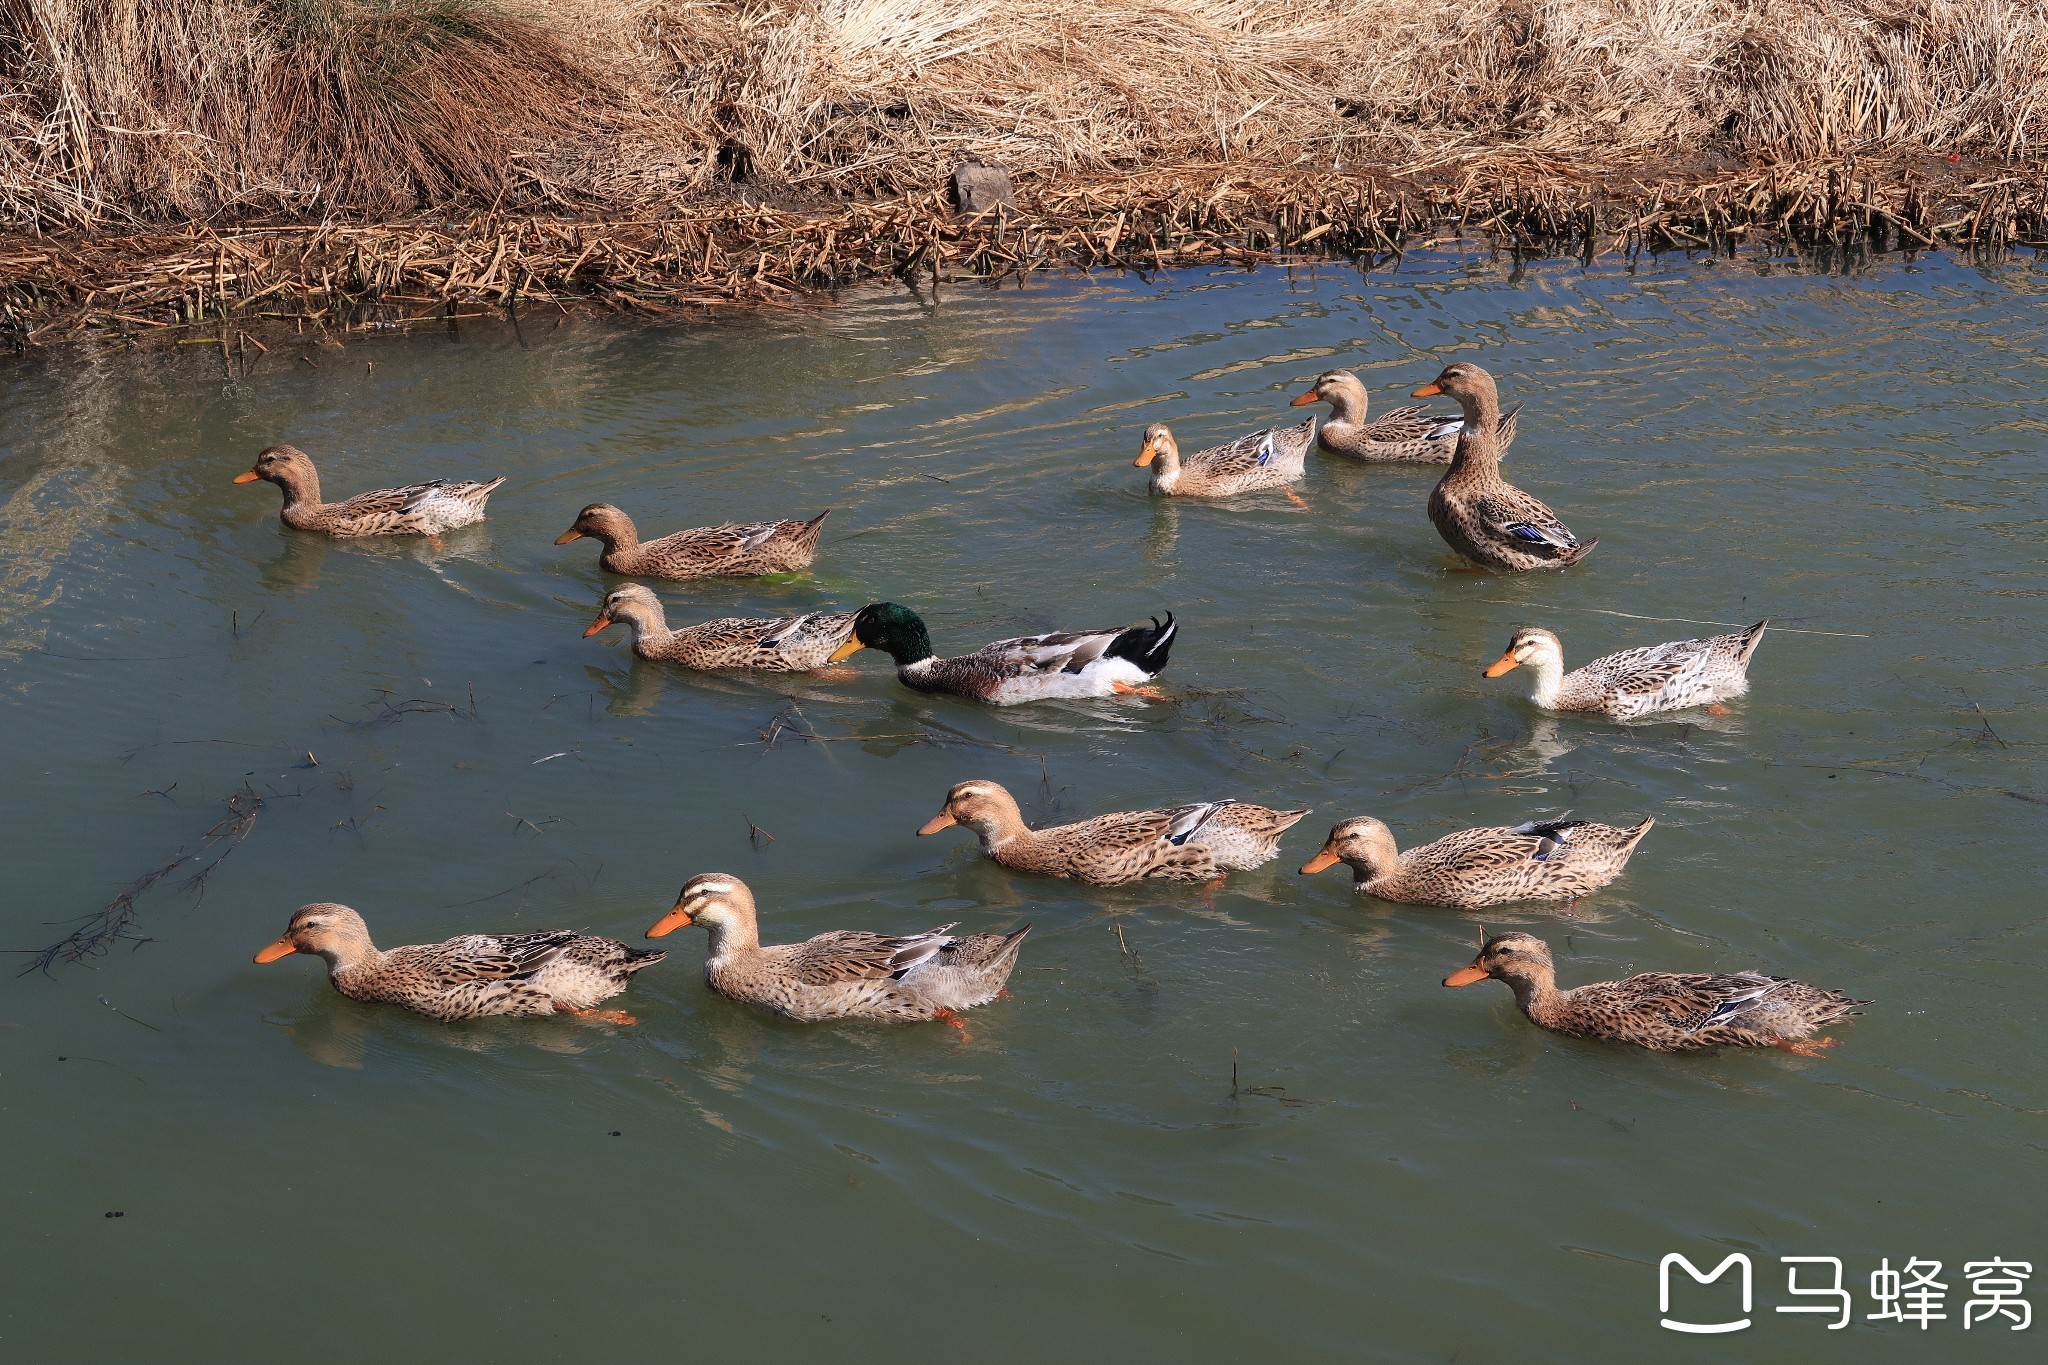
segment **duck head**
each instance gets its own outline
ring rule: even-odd
[[[1539,674],[1562,669],[1563,658],[1560,639],[1551,631],[1538,627],[1521,627],[1514,634],[1501,657],[1486,668],[1484,675],[1489,678],[1497,678],[1519,667],[1526,667]]]
[[[1505,981],[1520,994],[1554,978],[1554,963],[1549,949],[1543,941],[1530,934],[1510,932],[1487,938],[1482,929],[1480,952],[1473,962],[1447,976],[1442,983],[1447,987],[1462,987],[1491,978]]]
[[[1497,386],[1493,378],[1485,369],[1468,362],[1454,362],[1444,368],[1437,379],[1412,391],[1412,397],[1450,396],[1457,401],[1468,417],[1488,407],[1498,408]]]
[[[1133,462],[1137,467],[1149,466],[1156,458],[1160,460],[1163,469],[1170,469],[1178,466],[1179,452],[1175,439],[1167,426],[1162,423],[1154,423],[1146,428],[1140,452]]]
[[[332,967],[347,966],[377,953],[361,915],[348,906],[336,903],[313,903],[302,906],[295,912],[282,936],[256,953],[253,960],[257,963],[270,963],[297,952],[320,956]]]
[[[884,602],[864,606],[855,616],[852,638],[830,656],[830,662],[840,662],[865,647],[886,651],[900,668],[933,656],[933,652],[925,624],[915,612],[897,604]]]
[[[756,908],[751,891],[742,880],[730,874],[706,873],[694,876],[682,886],[674,906],[645,932],[648,938],[664,937],[679,928],[694,924],[703,925],[716,938],[728,932],[745,931],[755,924]]]
[[[660,599],[648,588],[638,583],[627,583],[607,594],[596,617],[583,632],[584,637],[592,636],[614,624],[627,624],[636,639],[647,633],[666,630],[665,615]]]
[[[1361,816],[1345,820],[1333,827],[1322,849],[1299,870],[1302,875],[1314,875],[1341,861],[1352,868],[1357,882],[1361,884],[1392,871],[1398,856],[1396,841],[1389,827],[1375,817]]]
[[[1021,812],[1013,796],[999,784],[989,780],[977,779],[959,783],[950,789],[940,811],[917,830],[919,836],[932,835],[957,825],[973,830],[986,841],[1007,836],[1022,826]]]
[[[608,503],[593,503],[582,509],[569,529],[556,538],[555,544],[562,545],[587,536],[598,539],[608,547],[624,543],[637,543],[637,533],[631,520],[620,508]]]

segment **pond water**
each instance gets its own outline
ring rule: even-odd
[[[1,947],[38,949],[183,852],[195,856],[136,895],[130,942],[0,985],[0,1234],[10,1267],[0,1341],[9,1360],[575,1360],[637,1353],[785,1360],[1617,1360],[1654,1349],[1693,1359],[2017,1359],[2034,1334],[1960,1323],[1966,1260],[2048,1260],[2033,1194],[2048,1138],[2042,884],[2048,270],[1894,263],[1857,278],[1673,261],[1635,271],[1431,256],[1391,270],[1190,274],[852,296],[833,307],[671,329],[549,317],[329,348],[280,345],[231,378],[218,352],[64,354],[5,374],[0,449],[0,697],[9,875]],[[311,958],[250,963],[303,901],[351,903],[386,946],[474,931],[583,927],[637,941],[689,875],[712,869],[750,882],[772,942],[835,928],[1034,927],[1009,998],[974,1015],[970,1043],[941,1026],[787,1025],[708,994],[694,929],[622,999],[638,1028],[515,1019],[448,1026],[336,996]],[[872,651],[854,681],[683,675],[581,634],[607,584],[589,544],[552,545],[584,502],[617,501],[648,531],[834,509],[814,577],[662,586],[672,622],[895,599],[924,612],[942,653],[1025,632],[1180,615],[1170,703],[1071,703],[998,710],[906,692]],[[1506,473],[1602,543],[1579,570],[1511,579],[1457,573],[1422,511],[1435,471],[1311,461],[1301,511],[1275,493],[1220,505],[1154,503],[1132,462],[1145,423],[1168,419],[1188,449],[1273,421],[1318,370],[1354,366],[1383,409],[1455,356],[1487,365],[1525,410]],[[1540,1033],[1497,984],[1442,990],[1485,923],[1548,938],[1567,984],[1651,969],[1766,968],[1878,1001],[1822,1060],[1755,1051],[1675,1058]],[[1222,796],[1314,809],[1273,863],[1224,887],[1092,889],[997,869],[960,833],[913,838],[953,781],[1006,782],[1037,822]],[[1564,920],[1538,906],[1476,916],[1355,898],[1343,873],[1295,874],[1339,817],[1378,814],[1407,842],[1561,811],[1658,825],[1622,879]],[[1630,726],[1535,713],[1522,676],[1480,677],[1519,622],[1556,628],[1569,658],[1774,619],[1733,713]],[[331,544],[280,528],[276,489],[229,482],[278,439],[311,452],[332,494],[438,476],[507,476],[484,524],[426,543]],[[1684,1338],[1657,1327],[1660,1257],[1711,1264],[1734,1250],[1756,1263],[1757,1321],[1736,1339]],[[1941,1259],[1950,1315],[1926,1330],[1865,1319],[1871,1270]],[[1842,1257],[1858,1321],[1783,1315],[1786,1255]]]

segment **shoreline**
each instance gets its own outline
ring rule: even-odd
[[[1519,158],[1392,172],[1268,170],[1216,164],[1018,184],[1018,208],[959,214],[943,189],[877,200],[774,201],[772,186],[620,216],[431,213],[390,221],[207,225],[0,237],[0,344],[17,353],[80,342],[161,338],[245,348],[278,331],[390,331],[443,322],[464,308],[581,307],[664,319],[822,299],[838,288],[885,278],[998,281],[1031,273],[1387,257],[1418,247],[1477,238],[1499,252],[1586,260],[1676,249],[1735,255],[1748,247],[1858,256],[1896,250],[2048,248],[2048,169],[1954,162],[1926,157],[1658,174],[1609,166],[1581,174]]]

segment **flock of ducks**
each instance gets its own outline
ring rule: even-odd
[[[1292,498],[1312,447],[1360,462],[1446,464],[1426,511],[1446,543],[1480,569],[1506,573],[1569,567],[1594,550],[1544,504],[1499,476],[1520,406],[1502,410],[1492,375],[1459,361],[1411,396],[1455,398],[1456,417],[1407,406],[1368,423],[1366,387],[1347,369],[1325,372],[1292,405],[1329,404],[1330,419],[1272,428],[1184,456],[1165,424],[1147,427],[1138,458],[1156,495],[1214,498],[1277,488]],[[609,590],[585,635],[624,625],[637,656],[697,670],[824,671],[865,648],[887,653],[906,687],[1004,706],[1057,698],[1166,697],[1152,682],[1166,666],[1179,629],[1172,612],[1141,625],[998,640],[968,654],[939,657],[918,613],[894,602],[792,617],[730,617],[672,629],[653,591],[634,581]],[[1030,925],[1006,934],[952,935],[953,924],[905,937],[842,929],[793,944],[763,945],[753,894],[735,875],[695,875],[647,937],[698,924],[708,932],[705,981],[716,994],[793,1019],[942,1020],[961,1028],[961,1014],[1002,996]],[[334,988],[355,999],[393,1003],[440,1020],[563,1013],[624,1025],[632,1015],[598,1007],[667,953],[570,931],[461,937],[380,951],[358,912],[338,903],[303,905],[257,963],[301,952],[324,958]],[[1563,1035],[1614,1040],[1660,1051],[1767,1045],[1811,1056],[1834,1042],[1814,1035],[1870,1002],[1762,973],[1650,973],[1560,990],[1547,946],[1527,933],[1482,934],[1479,955],[1443,984],[1502,980],[1532,1023]],[[1281,837],[1308,814],[1227,799],[1103,816],[1032,830],[1011,793],[992,780],[959,782],[918,835],[970,829],[986,857],[1014,871],[1111,887],[1149,879],[1207,885],[1277,859]],[[1365,815],[1337,823],[1303,875],[1346,864],[1358,893],[1393,902],[1471,910],[1522,902],[1549,902],[1565,910],[1619,877],[1655,819],[1625,827],[1569,818],[1464,830],[1404,852],[1382,821]],[[1620,651],[1566,672],[1559,637],[1541,628],[1519,628],[1486,677],[1527,669],[1535,706],[1625,720],[1701,706],[1715,712],[1748,690],[1748,669],[1767,622],[1736,633]],[[825,517],[686,529],[643,543],[629,515],[607,502],[587,505],[555,543],[599,540],[602,569],[624,577],[674,579],[801,572],[812,565]],[[432,481],[326,503],[311,459],[293,446],[268,447],[236,482],[269,481],[283,489],[285,525],[330,536],[439,535],[483,519],[488,496],[503,482]]]

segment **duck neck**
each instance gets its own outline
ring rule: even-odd
[[[1547,709],[1554,707],[1560,695],[1563,667],[1561,658],[1545,656],[1525,665],[1530,674],[1531,689],[1530,698],[1537,706]]]
[[[1182,465],[1177,446],[1168,440],[1158,444],[1152,466],[1152,485],[1159,488],[1169,488],[1179,482],[1182,471]]]
[[[976,833],[985,855],[993,856],[996,849],[1018,838],[1030,835],[1031,831],[1025,823],[1018,808],[1012,803],[978,815],[968,826]]]
[[[1556,988],[1554,970],[1545,967],[1532,970],[1526,974],[1504,978],[1514,994],[1518,1006],[1528,1018],[1541,1026],[1553,1020],[1568,998],[1569,993]]]
[[[308,464],[301,467],[284,468],[272,479],[282,489],[285,512],[300,512],[316,510],[322,505],[322,491],[317,471]]]
[[[367,933],[334,938],[325,946],[313,951],[326,962],[331,977],[372,968],[380,964],[386,955],[377,949]]]
[[[708,946],[707,965],[728,962],[735,958],[758,954],[761,948],[756,917],[750,908],[705,923],[709,942]]]
[[[1500,414],[1498,394],[1490,388],[1459,396],[1463,422],[1448,478],[1468,472],[1490,474],[1496,472],[1499,459],[1497,436]]]
[[[618,617],[631,633],[633,649],[642,652],[666,643],[674,633],[666,626],[665,611],[659,602],[636,606],[632,613]]]
[[[1333,389],[1326,399],[1331,408],[1331,413],[1323,423],[1323,427],[1356,428],[1363,425],[1368,409],[1367,395],[1362,385],[1354,388],[1347,385]]]
[[[608,554],[629,554],[638,550],[641,544],[636,527],[628,517],[621,514],[614,517],[607,517],[600,523],[593,524],[585,534],[600,541]]]

